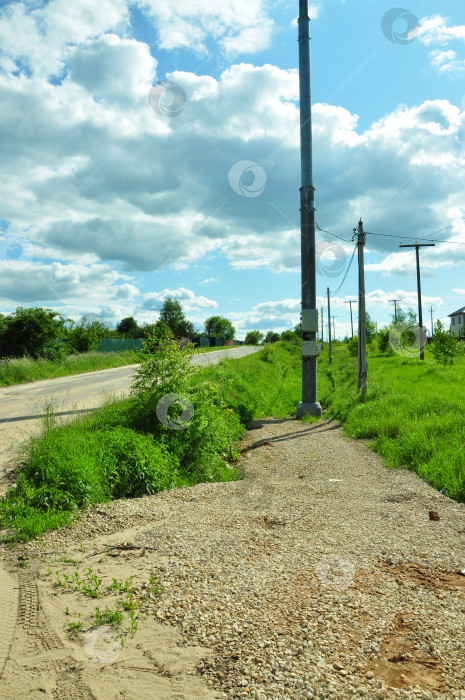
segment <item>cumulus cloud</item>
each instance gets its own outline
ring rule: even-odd
[[[268,17],[265,0],[225,0],[219,3],[212,0],[187,0],[181,3],[168,3],[163,0],[136,0],[136,4],[148,13],[152,19],[160,47],[169,50],[180,48],[190,48],[202,53],[207,53],[210,37],[215,36],[223,50],[228,56],[236,56],[242,53],[256,53],[269,45],[273,30],[273,21]]]
[[[435,45],[446,46],[453,42],[465,41],[465,25],[448,26],[448,19],[438,14],[437,15],[424,17],[420,23],[417,34],[418,39],[427,46],[431,46]],[[430,51],[431,61],[431,65],[439,72],[460,72],[465,70],[465,58],[459,58],[455,50],[434,49]]]
[[[169,289],[164,289],[159,292],[151,292],[143,295],[143,308],[149,310],[160,311],[164,303],[165,299],[169,297],[180,302],[182,307],[186,312],[197,311],[202,309],[215,308],[218,306],[217,302],[206,297],[202,296],[196,296],[191,290],[181,287],[180,288],[171,290]]]
[[[174,268],[180,273],[207,255],[219,254],[235,269],[294,273],[300,266],[299,201],[300,172],[299,151],[298,71],[243,63],[233,64],[216,77],[177,70],[167,76],[184,91],[186,100],[178,116],[170,118],[153,111],[147,98],[150,86],[158,80],[156,50],[132,37],[126,0],[104,0],[98,5],[54,0],[28,9],[24,2],[9,3],[0,10],[0,39],[3,51],[0,66],[0,129],[11,136],[3,142],[1,175],[3,236],[0,240],[0,263],[23,262],[32,273],[22,289],[8,272],[2,282],[4,299],[20,301],[55,298],[38,279],[46,273],[65,302],[75,299],[76,273],[93,300],[91,284],[87,287],[85,269],[111,275],[101,304],[117,313],[140,308],[142,313],[156,312],[160,291],[141,297],[131,275]],[[465,113],[445,100],[434,100],[412,107],[401,106],[366,128],[360,128],[358,115],[340,106],[316,104],[313,111],[317,220],[321,226],[348,239],[361,213],[368,231],[422,237],[451,223],[450,243],[436,247],[434,255],[424,257],[425,274],[464,261],[463,192],[465,188]],[[214,35],[224,51],[232,51],[232,41],[244,52],[258,26],[265,26],[265,43],[273,29],[263,2],[186,2],[179,5],[153,0],[139,0],[139,9],[152,17],[160,46],[209,50],[209,37]],[[386,258],[367,269],[386,274],[414,275],[414,256],[391,252],[397,243],[388,238],[371,237],[369,247]],[[435,23],[423,24],[422,40],[444,54],[452,50],[447,42],[462,40],[461,28],[436,18]],[[249,321],[292,323],[299,309],[253,308]],[[216,302],[192,293],[179,298],[189,311],[215,307]],[[255,165],[239,173],[237,187],[231,187],[231,169],[244,161]],[[437,54],[438,68],[461,58]],[[340,242],[342,260],[354,245]],[[259,191],[253,187],[258,172],[263,179]],[[318,241],[334,240],[319,232]],[[54,258],[62,268],[49,267]]]

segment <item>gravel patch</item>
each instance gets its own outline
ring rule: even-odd
[[[145,571],[166,588],[162,596],[146,600],[144,610],[165,625],[175,626],[181,634],[182,644],[209,648],[196,670],[218,697],[293,700],[312,698],[465,698],[465,577],[459,573],[465,566],[465,507],[445,497],[407,471],[390,471],[363,443],[344,437],[337,424],[324,420],[315,424],[270,419],[256,422],[244,440],[241,461],[245,477],[239,482],[203,484],[130,501],[120,501],[91,509],[74,527],[47,534],[41,543],[31,542],[20,548],[30,557],[86,546],[89,554],[117,541],[139,546]],[[114,557],[135,557],[133,550],[112,550]],[[143,594],[145,584],[139,580],[136,596]]]

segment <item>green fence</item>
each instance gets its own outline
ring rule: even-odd
[[[119,352],[127,350],[142,350],[142,339],[129,339],[107,338],[100,341],[96,349],[97,352],[105,353],[108,352]]]

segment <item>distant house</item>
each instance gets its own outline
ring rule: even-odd
[[[461,330],[465,325],[465,306],[449,315],[451,320],[451,324],[450,329],[455,335],[459,335]]]

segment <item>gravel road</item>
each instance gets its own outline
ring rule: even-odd
[[[127,395],[134,370],[137,365],[127,366],[9,386],[0,388],[0,492],[5,489],[5,476],[12,464],[21,444],[40,429],[40,420],[43,416],[46,405],[52,403],[56,414],[62,417],[72,416],[78,411],[86,411],[100,406],[108,395],[122,396]],[[205,365],[216,364],[226,357],[239,358],[258,351],[258,347],[243,346],[234,348],[195,355],[193,359],[194,364]]]

